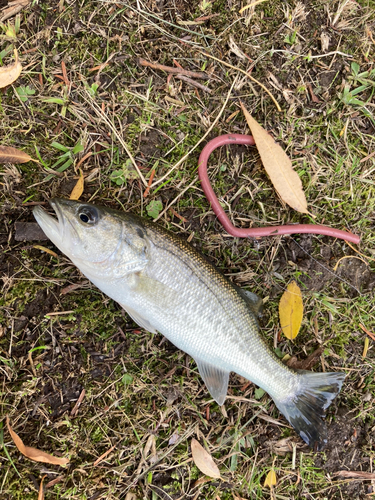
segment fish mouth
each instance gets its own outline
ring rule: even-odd
[[[37,222],[43,231],[50,240],[58,246],[59,246],[64,239],[64,219],[61,208],[59,205],[58,200],[53,199],[49,201],[51,206],[55,212],[57,219],[50,215],[40,206],[35,206],[33,210],[33,214]]]

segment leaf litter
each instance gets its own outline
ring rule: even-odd
[[[6,421],[7,427],[10,434],[18,450],[26,457],[33,461],[45,463],[55,465],[65,465],[70,462],[68,458],[58,457],[51,455],[33,447],[25,446],[22,440],[18,435],[12,428],[9,421],[9,417],[7,415]]]
[[[218,479],[222,477],[219,470],[211,455],[209,454],[197,440],[193,438],[191,441],[191,447],[192,457],[195,464],[202,473],[212,478]]]
[[[0,88],[6,87],[10,85],[16,81],[20,75],[22,71],[22,66],[18,59],[18,53],[16,49],[14,49],[14,55],[15,59],[14,63],[9,65],[0,67]]]
[[[302,183],[298,173],[293,170],[291,161],[284,151],[269,134],[250,114],[241,101],[241,107],[256,144],[258,150],[264,167],[281,199],[291,207],[299,212],[307,214],[307,201],[302,187]]]

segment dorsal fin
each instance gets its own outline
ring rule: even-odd
[[[245,290],[241,288],[236,285],[234,285],[237,290],[239,293],[244,299],[253,313],[257,316],[261,316],[263,307],[263,299],[254,293],[247,290]]]

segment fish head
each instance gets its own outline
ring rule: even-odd
[[[50,204],[56,213],[57,219],[50,215],[40,206],[35,207],[33,213],[38,223],[48,238],[65,254],[90,278],[95,277],[105,277],[109,279],[123,276],[128,273],[142,270],[147,262],[148,241],[144,236],[144,232],[138,227],[136,217],[131,215],[106,208],[76,201],[63,199],[51,199]]]

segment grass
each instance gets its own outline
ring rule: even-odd
[[[46,474],[45,500],[221,498],[333,499],[366,498],[373,492],[371,482],[340,477],[339,470],[371,471],[373,467],[375,368],[372,339],[366,358],[362,358],[365,336],[360,324],[374,333],[374,215],[375,211],[373,93],[374,86],[373,1],[316,3],[305,5],[266,1],[240,15],[241,1],[188,2],[179,0],[157,4],[131,1],[127,3],[99,3],[35,2],[20,13],[14,30],[0,38],[0,59],[7,65],[16,46],[24,69],[18,81],[1,93],[2,144],[19,147],[41,162],[0,166],[0,276],[3,282],[0,303],[0,369],[3,380],[0,402],[3,421],[1,432],[0,498],[35,500],[42,476]],[[77,163],[90,151],[91,155],[80,165],[86,178],[83,199],[149,216],[151,201],[170,208],[158,222],[189,240],[234,282],[266,298],[261,326],[271,348],[278,331],[278,300],[289,282],[295,278],[303,291],[305,309],[302,330],[294,343],[283,339],[277,345],[279,356],[294,355],[301,360],[322,344],[324,351],[316,370],[340,369],[349,373],[343,390],[327,416],[331,448],[314,454],[293,434],[269,397],[232,373],[228,398],[223,409],[212,402],[192,360],[169,343],[136,327],[121,309],[89,284],[64,256],[53,257],[14,239],[16,221],[33,221],[29,205],[55,196],[68,197],[78,177]],[[284,146],[301,178],[314,220],[281,206],[254,149],[229,147],[215,152],[210,160],[210,175],[214,188],[236,226],[314,222],[348,229],[361,235],[362,260],[345,258],[334,272],[333,268],[342,256],[357,255],[346,243],[319,237],[269,238],[257,241],[235,239],[224,233],[201,190],[197,177],[198,155],[205,142],[180,163],[213,124],[238,72],[202,55],[199,48],[250,73],[270,90],[283,110],[279,113],[266,93],[239,75],[222,115],[207,137],[228,133],[249,133],[239,109],[239,98],[258,121]],[[26,444],[72,460],[66,469],[30,462],[17,451],[4,425],[6,414]],[[213,92],[208,94],[162,72],[138,66],[137,57],[171,66],[174,60],[187,69],[213,74],[205,83]],[[190,438],[198,438],[218,463],[223,480],[205,481],[191,459]],[[132,164],[134,159],[146,182],[155,168],[148,198]],[[263,484],[269,469],[274,468],[279,481],[272,492]],[[83,388],[86,394],[76,415],[71,413]],[[191,24],[197,17],[214,15],[202,24]],[[322,50],[322,33],[329,37],[328,50]],[[94,461],[112,449],[97,465]],[[320,103],[313,102],[310,87]]]

